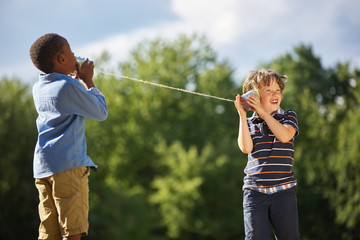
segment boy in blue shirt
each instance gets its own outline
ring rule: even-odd
[[[296,193],[296,181],[292,169],[294,158],[294,137],[298,135],[298,123],[296,113],[291,110],[285,111],[280,108],[281,99],[287,77],[283,76],[272,70],[259,70],[251,73],[243,84],[243,93],[253,90],[256,94],[249,96],[247,100],[238,95],[236,96],[235,105],[240,118],[238,144],[241,151],[248,154],[248,161],[244,171],[246,174],[243,187],[244,193],[243,205],[244,211],[245,239],[250,240],[265,240],[270,239],[270,232],[272,227],[278,240],[295,240],[300,239]],[[254,112],[251,118],[246,117],[245,105],[249,105]]]
[[[93,63],[87,59],[82,65],[78,63],[66,39],[57,34],[50,33],[42,36],[33,43],[30,49],[30,56],[34,65],[44,73],[39,75],[39,81],[33,85],[33,98],[38,117],[36,121],[38,132],[38,138],[34,152],[33,167],[35,184],[39,192],[39,214],[41,222],[39,228],[39,239],[74,240],[79,239],[88,234],[88,217],[89,205],[88,194],[89,190],[88,179],[90,168],[96,168],[96,166],[87,154],[85,134],[85,117],[100,121],[106,120],[108,113],[104,95],[95,87],[93,80]],[[77,74],[75,78],[69,75],[77,68]]]

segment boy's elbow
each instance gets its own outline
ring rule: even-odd
[[[252,152],[252,146],[244,146],[243,143],[242,145],[238,139],[238,145],[240,149],[243,153],[247,154]]]
[[[100,121],[104,121],[106,120],[108,116],[108,112],[107,108],[103,108],[105,109],[100,110],[100,114],[98,114],[97,118],[94,120]]]
[[[107,119],[108,115],[108,110],[107,112],[106,110],[102,116],[99,121],[105,121]]]
[[[282,143],[286,143],[290,141],[291,141],[291,139],[295,136],[296,132],[296,131],[292,126],[288,127],[288,125],[284,125],[287,127],[287,131],[286,131],[282,134],[278,136],[276,136],[278,140]]]
[[[288,138],[290,137],[282,137],[277,139],[282,143],[286,143],[289,142],[292,138],[293,137]]]
[[[252,152],[252,149],[242,148],[239,149],[245,154],[248,154]]]
[[[105,116],[103,117],[98,119],[98,121],[105,121],[107,118],[107,116]]]

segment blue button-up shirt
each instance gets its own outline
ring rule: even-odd
[[[34,178],[43,178],[51,176],[57,173],[65,171],[75,167],[85,166],[96,167],[96,166],[87,154],[85,134],[85,117],[100,121],[106,120],[108,114],[107,105],[103,94],[96,88],[88,90],[78,81],[69,76],[57,73],[40,74],[39,81],[34,84],[33,89],[33,97],[35,106],[38,116],[36,123],[38,131],[38,138],[35,149],[33,163]]]

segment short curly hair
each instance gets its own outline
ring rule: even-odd
[[[285,75],[281,75],[275,71],[270,69],[269,70],[261,69],[256,71],[252,71],[250,74],[246,79],[243,84],[243,93],[245,93],[251,90],[253,90],[258,91],[261,87],[265,86],[269,86],[271,84],[272,80],[275,80],[278,84],[282,93],[284,89],[286,81],[287,81],[287,76]]]
[[[57,55],[62,53],[62,50],[66,40],[65,38],[57,34],[53,33],[48,33],[38,38],[32,45],[30,49],[30,56],[33,63],[37,68],[45,73],[49,73],[53,71],[54,67],[54,62],[53,64],[54,59]]]

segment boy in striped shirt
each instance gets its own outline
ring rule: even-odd
[[[276,238],[280,240],[300,239],[296,193],[296,181],[292,168],[294,157],[294,137],[298,135],[298,123],[296,113],[291,110],[283,111],[280,106],[287,76],[282,76],[272,70],[258,70],[251,73],[243,83],[243,93],[253,90],[255,94],[245,99],[238,94],[236,97],[235,104],[240,118],[238,144],[241,151],[248,154],[248,162],[244,171],[246,175],[244,179],[244,195],[243,204],[244,210],[245,240],[263,240],[270,239],[270,232],[273,227]],[[254,112],[251,118],[246,117],[245,105],[249,106]]]

